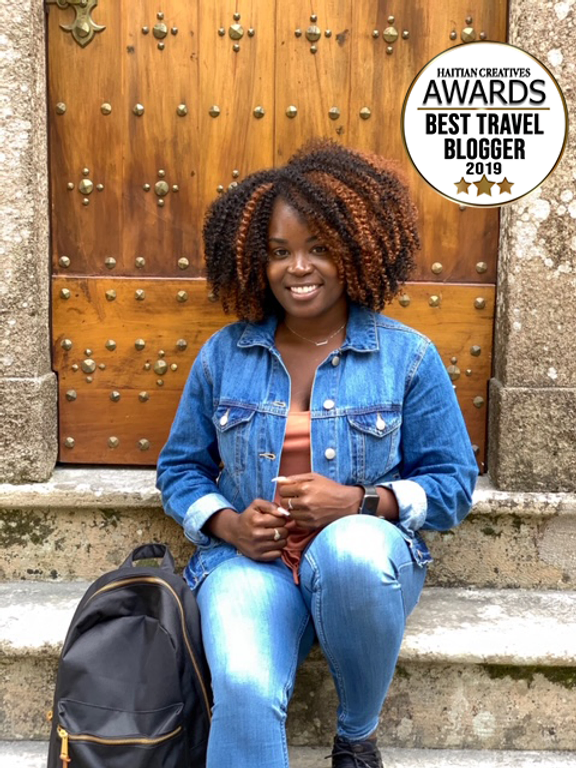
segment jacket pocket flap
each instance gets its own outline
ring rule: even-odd
[[[348,414],[348,420],[351,426],[363,432],[368,433],[376,437],[384,437],[398,429],[401,423],[401,413],[394,411],[381,409],[365,412]]]
[[[255,410],[251,408],[243,406],[220,404],[217,408],[212,420],[219,431],[223,432],[241,423],[247,422],[254,416]]]

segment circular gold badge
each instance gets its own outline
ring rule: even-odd
[[[532,191],[542,183],[558,164],[567,141],[568,117],[565,99],[555,79],[544,65],[525,51],[505,43],[481,41],[453,47],[435,57],[416,76],[404,100],[401,119],[404,144],[413,165],[426,182],[442,195],[459,204],[481,207],[496,207],[512,202]]]

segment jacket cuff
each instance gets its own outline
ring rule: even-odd
[[[216,539],[202,532],[202,528],[210,517],[217,512],[225,508],[234,508],[225,497],[218,493],[210,493],[200,498],[190,506],[184,518],[183,525],[184,535],[191,541],[197,545],[205,547],[216,541]]]
[[[379,485],[392,491],[396,498],[399,508],[399,522],[406,529],[413,531],[420,529],[423,525],[426,519],[427,510],[428,506],[426,493],[420,484],[411,480],[399,480],[386,483],[381,483]]]

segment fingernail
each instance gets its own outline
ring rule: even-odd
[[[278,512],[286,516],[290,516],[290,512],[280,507],[277,507]]]
[[[272,482],[282,481],[286,481],[287,479],[287,477],[283,476],[278,476],[274,478],[272,478]]]

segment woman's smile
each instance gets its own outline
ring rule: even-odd
[[[321,284],[306,284],[304,285],[298,285],[290,286],[288,289],[292,294],[300,298],[304,298],[308,299],[318,292],[321,287]]]

